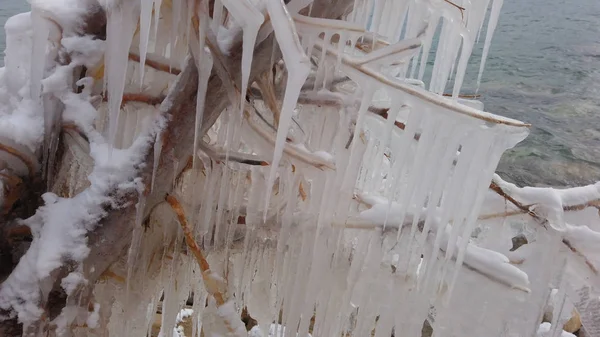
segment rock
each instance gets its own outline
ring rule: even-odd
[[[571,317],[563,326],[563,330],[566,331],[570,333],[574,333],[580,330],[580,329],[582,325],[580,316],[576,309],[573,309]]]
[[[422,337],[431,337],[433,334],[433,329],[428,320],[425,320],[422,329]]]

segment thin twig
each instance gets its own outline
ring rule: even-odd
[[[210,267],[204,255],[195,240],[189,228],[185,214],[182,206],[174,196],[167,194],[166,200],[177,215],[180,225],[183,231],[186,243],[194,255],[199,266],[202,272],[202,276],[205,284],[213,283],[214,280],[209,279]],[[225,302],[222,294],[215,288],[213,295],[218,306],[222,306]]]
[[[527,213],[522,210],[518,210],[514,211],[507,212],[488,214],[484,215],[480,215],[477,220],[485,220],[497,218],[503,218],[511,216],[526,214]]]
[[[302,181],[301,183],[300,181],[299,188],[299,194],[302,200],[305,201],[306,201],[307,197],[307,195],[303,187]]]
[[[6,152],[22,161],[26,166],[28,170],[30,176],[33,176],[35,172],[36,171],[34,162],[28,158],[25,154],[23,154],[16,149],[10,146],[0,143],[0,151],[2,151]]]
[[[526,213],[539,220],[544,220],[539,216],[529,209],[534,205],[525,205],[517,200],[513,197],[508,194],[499,186],[496,183],[492,182],[488,188],[492,190],[504,198],[518,208],[524,213]],[[563,206],[563,211],[569,212],[570,211],[577,211],[582,210],[588,207],[592,207],[600,209],[600,199],[596,199],[598,200],[593,200],[580,204],[575,205]]]
[[[31,229],[29,226],[23,225],[17,225],[17,226],[6,228],[4,231],[4,235],[7,239],[10,242],[15,240],[15,238],[22,237],[20,238],[27,237],[31,237],[32,235]]]
[[[531,216],[537,220],[542,221],[544,220],[534,212],[530,210],[531,205],[525,205],[521,203],[516,200],[511,196],[504,192],[500,186],[493,182],[491,182],[489,188],[490,189],[498,194],[518,208],[525,213],[529,214]]]
[[[281,113],[275,92],[273,81],[272,72],[271,70],[265,72],[259,76],[256,82],[260,90],[262,95],[263,101],[267,103],[268,108],[272,111],[273,114],[274,126],[278,128],[280,115]]]
[[[455,7],[460,10],[461,15],[461,19],[464,20],[464,14],[465,8],[458,5],[448,0],[444,0],[445,2],[450,4],[451,5]]]
[[[151,105],[157,105],[161,104],[165,97],[156,97],[149,95],[141,93],[127,93],[123,94],[121,108],[128,102],[138,102],[145,103]],[[108,95],[105,95],[103,98],[104,101],[108,101]]]
[[[300,150],[294,145],[286,142],[284,145],[283,151],[286,155],[322,170],[327,169],[335,170],[335,166],[330,162],[323,159],[309,152],[304,152]],[[248,122],[248,124],[257,134],[270,143],[270,145],[275,146],[275,141],[271,134],[255,123],[250,115],[249,109],[252,108],[256,112],[256,108],[248,106],[244,109],[244,116]]]
[[[585,264],[588,266],[595,275],[598,275],[598,271],[596,268],[586,256],[582,253],[577,250],[568,240],[563,238],[562,241],[572,252],[584,259]]]
[[[447,109],[455,113],[464,115],[487,122],[496,124],[500,124],[522,128],[528,128],[532,125],[515,120],[504,118],[482,112],[476,109],[461,105],[452,104],[450,100],[444,99],[440,99],[440,96],[425,90],[418,89],[390,78],[384,75],[380,72],[371,68],[363,66],[356,66],[353,59],[344,54],[340,54],[336,49],[328,48],[322,39],[318,39],[315,44],[313,52],[322,52],[324,47],[326,53],[341,60],[342,67],[346,66],[365,75],[378,82],[384,86],[393,90],[397,90],[402,91],[428,103],[444,109]]]
[[[600,199],[596,199],[596,200],[589,201],[585,203],[581,204],[568,206],[564,206],[563,209],[565,211],[575,211],[582,210],[588,207],[593,207],[599,210],[600,210]]]
[[[108,279],[110,278],[115,280],[120,283],[126,283],[126,278],[115,273],[109,269],[107,269],[101,274],[101,278]]]
[[[469,99],[476,99],[481,97],[481,95],[479,94],[460,94],[459,93],[458,98]],[[450,93],[445,93],[441,96],[447,97],[451,97],[454,95]]]
[[[157,70],[175,75],[179,75],[181,72],[181,70],[160,62],[146,58],[145,63],[145,65]],[[128,58],[133,61],[136,62],[140,63],[141,61],[140,56],[136,54],[130,52]]]
[[[270,166],[269,162],[255,155],[251,155],[243,153],[233,152],[221,152],[213,148],[209,145],[200,140],[199,144],[199,148],[207,155],[218,164],[226,160],[243,164],[257,166]]]

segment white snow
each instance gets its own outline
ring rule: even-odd
[[[537,331],[537,337],[550,337],[552,336],[551,332],[551,328],[552,328],[551,324],[547,322],[541,323]],[[567,332],[563,330],[560,334],[560,337],[575,337],[575,335]]]
[[[43,111],[41,107],[31,99],[28,86],[32,59],[31,52],[33,47],[32,34],[32,25],[30,13],[22,13],[7,19],[5,26],[6,38],[5,67],[0,69],[0,135],[25,146],[32,152],[37,149],[43,137],[44,128]]]
[[[89,327],[93,329],[98,327],[99,320],[99,316],[100,304],[98,303],[94,303],[94,309],[89,315],[86,321],[86,323]]]
[[[91,37],[78,38],[66,38],[66,45],[74,54],[71,64],[57,68],[54,73],[43,82],[45,91],[50,92],[63,102],[65,119],[74,121],[87,136],[90,141],[90,156],[94,159],[95,165],[89,179],[91,186],[73,198],[61,198],[49,192],[43,195],[45,205],[39,208],[36,213],[24,222],[31,228],[34,238],[29,249],[22,258],[12,274],[0,286],[0,308],[14,311],[22,323],[26,326],[38,320],[43,311],[37,306],[42,300],[39,288],[43,282],[51,277],[51,273],[68,261],[78,264],[86,258],[90,250],[87,244],[87,233],[97,226],[100,219],[106,215],[106,206],[121,207],[109,194],[117,190],[122,193],[143,188],[137,176],[139,164],[143,162],[148,147],[164,124],[164,119],[159,119],[127,149],[111,149],[111,145],[92,126],[96,113],[86,94],[86,90],[81,94],[72,93],[66,84],[71,75],[68,70],[91,61],[97,60],[102,48],[103,43],[91,41]],[[61,283],[69,294],[78,283],[83,281],[78,273],[72,273]],[[0,118],[0,122],[5,122],[7,118]]]
[[[62,287],[65,291],[68,296],[70,296],[76,288],[80,285],[85,282],[85,279],[83,275],[79,272],[70,272],[66,277],[62,279],[61,284]]]
[[[183,308],[185,309],[181,309],[179,313],[177,314],[175,323],[176,325],[173,329],[173,336],[176,337],[186,337],[185,333],[184,332],[184,328],[180,325],[179,324],[183,322],[185,319],[189,319],[194,313],[193,309]],[[165,333],[161,331],[159,334],[159,337],[165,337]]]
[[[530,187],[519,188],[514,184],[505,181],[496,174],[492,180],[506,193],[524,205],[529,205],[531,209],[546,217],[550,224],[559,230],[565,229],[564,208],[586,204],[591,201],[600,200],[600,182],[592,185],[565,189]]]

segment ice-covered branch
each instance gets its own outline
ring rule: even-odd
[[[579,187],[562,189],[552,188],[526,187],[520,188],[513,184],[505,181],[496,174],[490,186],[490,188],[510,202],[519,209],[529,214],[537,219],[543,218],[550,222],[550,225],[559,229],[564,228],[564,212],[582,210],[588,207],[600,208],[600,182],[591,185]]]
[[[351,219],[344,225],[350,228],[364,228],[375,227],[384,230],[394,229],[398,231],[409,228],[416,222],[419,232],[423,231],[427,216],[424,208],[420,214],[403,214],[403,207],[395,202],[390,203],[387,199],[376,197],[356,196],[358,201],[369,206],[367,210],[362,211],[356,219]],[[504,255],[495,251],[479,247],[471,243],[467,243],[463,264],[466,267],[484,276],[490,280],[518,290],[529,292],[530,283],[527,275],[517,267],[509,263],[509,259]],[[442,231],[441,247],[446,247],[451,237],[451,224],[439,224],[439,216],[435,216],[429,232],[425,235],[432,245],[437,232]],[[456,247],[453,251],[452,259],[456,260],[458,250]],[[446,248],[440,248],[440,253],[446,253]],[[459,237],[458,241],[466,240]],[[455,243],[458,248],[460,243]]]
[[[129,148],[120,150],[114,149],[110,152],[110,145],[99,132],[95,130],[92,123],[96,117],[96,111],[87,98],[85,87],[82,94],[72,93],[68,85],[72,69],[98,58],[94,54],[102,48],[88,48],[93,40],[81,38],[76,42],[65,40],[62,45],[69,45],[72,62],[59,68],[42,82],[44,86],[44,92],[51,93],[64,104],[64,119],[73,123],[86,135],[90,142],[90,154],[94,162],[94,168],[89,177],[90,186],[72,198],[61,198],[52,193],[46,193],[44,197],[45,205],[39,208],[34,216],[24,221],[32,230],[33,242],[12,273],[0,286],[0,308],[14,312],[27,329],[35,328],[33,324],[39,321],[44,313],[49,293],[41,291],[45,287],[52,286],[55,277],[65,277],[59,270],[68,262],[71,266],[70,270],[80,270],[82,262],[90,255],[87,234],[95,229],[101,219],[107,215],[107,210],[121,208],[130,193],[142,193],[145,187],[137,177],[149,149],[156,136],[165,125],[165,115],[159,115]]]

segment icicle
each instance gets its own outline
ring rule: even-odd
[[[161,154],[163,145],[162,137],[162,133],[157,133],[153,149],[153,165],[152,169],[151,186],[151,193],[153,190],[154,186],[157,172],[160,161]]]
[[[440,18],[439,14],[433,14],[431,18],[428,26],[425,33],[422,51],[420,62],[418,77],[419,80],[423,80],[424,75],[426,68],[430,50],[432,43],[433,37],[437,28],[438,23]]]
[[[134,267],[137,265],[137,260],[139,255],[141,240],[144,230],[143,228],[144,212],[146,201],[143,191],[138,196],[138,202],[136,205],[136,214],[131,243],[127,255],[127,273],[125,295],[125,302],[124,304],[126,308],[130,306],[130,294],[132,287]],[[130,323],[127,319],[126,324],[125,331],[129,331],[129,325]]]
[[[176,47],[178,41],[179,27],[181,16],[182,5],[181,4],[183,0],[172,0],[171,25],[169,48],[169,66],[172,67],[175,59]]]
[[[373,10],[371,14],[371,22],[368,28],[368,30],[373,32],[375,33],[379,33],[379,29],[381,22],[382,17],[384,8],[385,8],[385,4],[386,0],[375,0]]]
[[[247,90],[255,44],[258,32],[264,20],[264,15],[248,1],[228,0],[222,0],[223,3],[236,20],[236,23],[242,26],[243,30],[242,70],[242,84],[240,102],[240,120],[242,117],[245,104]]]
[[[478,34],[484,21],[486,11],[488,3],[486,0],[482,0],[474,3],[470,11],[472,13],[468,15],[468,19],[466,27],[466,32],[462,33],[463,38],[463,42],[461,55],[458,64],[453,92],[453,98],[457,99],[461,88],[466,71],[469,59],[472,53],[475,42],[475,35]]]
[[[43,18],[39,10],[34,7],[33,6],[31,14],[32,34],[33,37],[31,55],[30,84],[30,96],[33,101],[40,105],[41,105],[41,93],[42,87],[41,82],[44,77],[45,64],[46,58],[46,48],[50,30],[46,23],[46,19]],[[49,130],[45,130],[47,134]]]
[[[105,59],[105,76],[107,84],[108,94],[108,108],[109,126],[108,131],[110,148],[115,147],[115,139],[117,135],[118,126],[125,83],[127,73],[128,55],[136,25],[139,12],[136,1],[128,1],[120,5],[109,9],[107,21],[107,33]]]
[[[198,82],[196,102],[196,112],[195,127],[193,160],[193,167],[197,169],[197,155],[200,137],[202,123],[208,83],[213,65],[213,59],[211,53],[205,50],[205,43],[208,26],[208,16],[200,13],[200,19],[198,32],[194,32],[191,42],[192,54],[194,55],[198,72]]]
[[[145,71],[145,65],[149,39],[152,14],[152,9],[154,0],[141,0],[140,15],[140,36],[139,40],[140,60],[140,87],[143,87]],[[155,23],[157,26],[158,22]]]
[[[457,218],[465,219],[462,225],[462,232],[460,237],[467,238],[472,232],[476,219],[477,215],[473,214],[472,209],[480,209],[483,198],[484,189],[489,183],[487,179],[480,178],[480,181],[469,181],[462,187],[467,191],[476,191],[468,194],[470,198],[463,198],[463,202],[459,209],[466,211]],[[500,158],[500,151],[495,150],[493,146],[494,138],[489,135],[482,135],[478,137],[479,141],[479,146],[477,157],[486,159],[470,168],[471,172],[469,175],[474,175],[478,173],[483,177],[487,177],[493,173],[495,166],[489,163],[496,163]],[[456,258],[456,269],[449,287],[448,298],[450,298],[458,276],[458,267],[462,266],[468,246],[468,240],[464,239],[460,241],[457,240],[458,252]],[[459,222],[454,225],[459,228],[462,223]]]
[[[160,19],[160,15],[162,3],[162,0],[153,0],[154,19],[153,36],[153,40],[155,44],[156,44],[158,40],[158,35],[157,37],[158,32],[158,28]],[[157,52],[157,50],[154,51]],[[155,48],[156,50],[156,45]]]
[[[197,168],[196,164],[198,145],[201,140],[199,139],[203,118],[207,87],[213,65],[213,61],[210,54],[203,51],[199,53],[204,56],[200,61],[197,95],[195,128],[194,143],[193,167]]]
[[[432,75],[430,86],[430,91],[439,94],[443,93],[448,80],[450,76],[450,72],[453,62],[455,62],[461,43],[461,32],[462,28],[460,23],[446,19],[443,23],[442,31],[440,35],[440,39],[437,50]]]
[[[185,23],[186,21],[184,36],[186,37],[186,41],[185,42],[186,46],[189,46],[191,42],[192,28],[192,23],[194,11],[193,10],[195,5],[193,0],[184,0],[185,7],[184,11],[185,15]]]
[[[493,34],[497,25],[500,13],[504,0],[493,0],[486,34],[486,38],[484,46],[478,75],[476,93],[478,92],[480,85],[483,71],[485,64],[489,51]]]
[[[215,0],[214,4],[213,13],[211,24],[211,28],[215,35],[217,35],[221,26],[222,21],[223,9],[223,5],[221,0]]]
[[[57,143],[58,134],[56,129],[59,122],[60,116],[57,111],[48,100],[42,98],[42,83],[45,73],[48,41],[50,28],[48,27],[47,20],[42,16],[42,12],[33,6],[30,14],[32,29],[32,44],[29,73],[29,95],[35,106],[43,115],[44,129],[44,138],[42,160],[43,174],[46,179],[49,187],[51,183],[54,156]]]
[[[282,154],[293,112],[299,95],[303,85],[310,72],[310,63],[308,57],[304,53],[291,19],[282,0],[268,0],[267,4],[267,8],[272,21],[276,37],[281,49],[288,73],[286,88],[277,134],[277,138],[267,186],[267,192],[272,187]],[[270,193],[267,193],[265,204],[267,210],[270,200]]]
[[[483,0],[481,3],[480,12],[477,13],[477,20],[479,20],[479,24],[477,28],[477,32],[476,43],[479,43],[480,37],[480,35],[483,29],[483,26],[488,8],[490,0]]]

